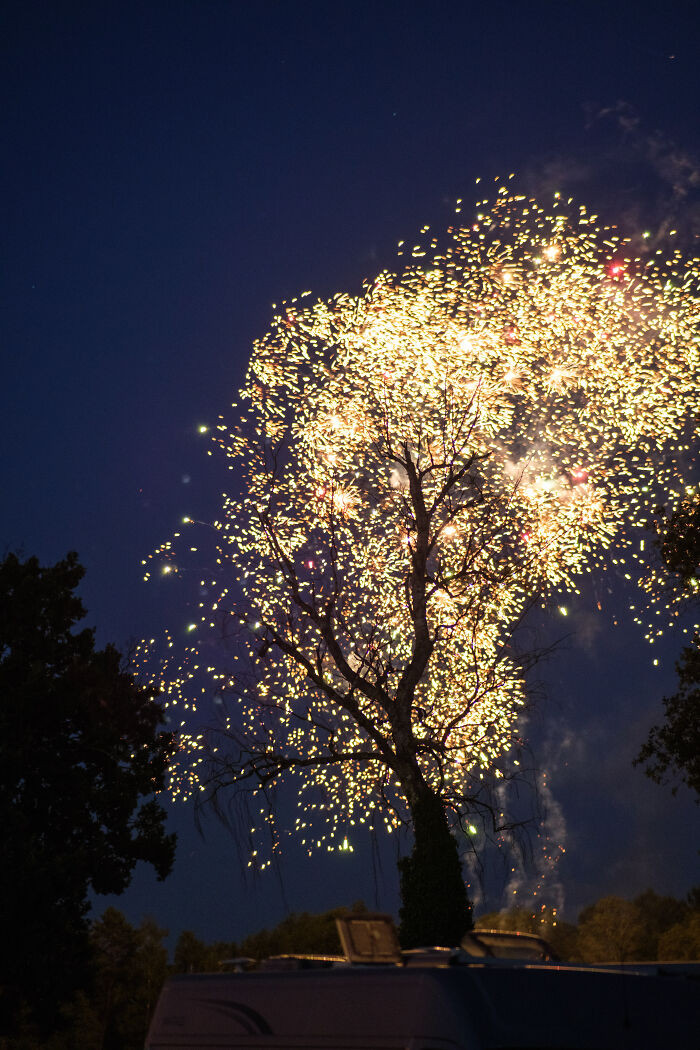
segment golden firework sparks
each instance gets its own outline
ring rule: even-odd
[[[678,255],[631,257],[630,241],[558,196],[547,206],[501,187],[494,202],[480,201],[474,222],[449,228],[444,246],[413,247],[413,263],[400,273],[381,272],[357,297],[341,293],[326,302],[284,303],[266,335],[255,343],[232,427],[220,426],[214,438],[243,476],[242,498],[226,498],[218,531],[226,595],[247,624],[258,656],[255,682],[240,692],[237,709],[226,716],[239,734],[260,742],[267,735],[291,755],[367,750],[366,719],[390,737],[390,715],[368,692],[356,691],[357,720],[333,702],[333,689],[350,675],[395,688],[411,657],[415,629],[407,589],[417,537],[408,476],[420,476],[425,506],[434,508],[425,606],[433,649],[428,667],[416,689],[413,724],[424,775],[444,796],[457,798],[510,748],[526,692],[521,675],[502,647],[534,595],[575,590],[580,574],[600,566],[614,542],[623,562],[660,491],[672,502],[683,493],[676,474],[686,421],[700,410],[699,264]],[[312,840],[342,843],[350,826],[380,817],[391,831],[404,809],[395,775],[379,755],[375,761],[310,766],[295,773],[300,804],[298,830],[311,846],[310,828],[324,818],[328,831]],[[334,608],[338,653],[330,649],[321,619],[290,616],[291,589],[312,608]],[[190,760],[187,790],[196,789],[202,752],[201,737],[184,734],[182,746]],[[166,697],[173,707],[194,702],[187,689],[192,670],[169,678]],[[154,570],[176,571],[170,540],[153,557]],[[218,688],[231,678],[208,669]],[[223,607],[221,584],[213,608]],[[283,637],[288,647],[267,643]]]

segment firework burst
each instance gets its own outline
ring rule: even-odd
[[[405,787],[396,761],[397,739],[407,726],[395,717],[422,644],[427,655],[405,708],[421,776],[457,812],[487,774],[500,775],[527,695],[522,670],[509,645],[532,601],[575,590],[582,573],[601,568],[612,547],[619,562],[639,560],[639,534],[659,498],[671,504],[683,496],[678,463],[687,448],[686,429],[699,410],[698,264],[676,254],[633,257],[628,240],[558,194],[547,208],[502,186],[493,202],[481,201],[472,223],[450,227],[442,242],[425,227],[422,242],[398,252],[410,260],[400,273],[381,272],[358,296],[339,294],[324,303],[301,297],[281,305],[267,334],[255,344],[233,426],[220,425],[214,439],[240,472],[242,498],[227,498],[217,528],[222,581],[214,608],[244,625],[253,677],[209,670],[218,694],[236,695],[221,724],[238,753],[227,765],[229,784],[243,778],[255,792],[267,792],[285,779],[295,780],[301,807],[297,827],[308,842],[345,842],[349,825],[381,819],[391,831],[406,815]],[[192,783],[197,783],[210,742],[197,733],[182,736]],[[173,705],[184,703],[187,674],[162,678]],[[170,543],[154,556],[171,568]]]

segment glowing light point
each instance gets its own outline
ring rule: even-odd
[[[459,341],[459,346],[462,351],[467,352],[473,352],[476,346],[476,340],[474,336],[470,334],[465,334]]]
[[[614,280],[621,281],[626,278],[626,266],[623,262],[617,261],[613,261],[608,264],[607,271],[609,277]]]
[[[204,424],[200,424],[198,427],[198,432],[201,434],[207,433],[209,430],[209,426],[208,426]]]

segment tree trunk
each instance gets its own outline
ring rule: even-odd
[[[457,946],[465,932],[472,927],[471,907],[463,878],[456,840],[450,832],[442,803],[424,784],[410,803],[414,835],[414,846],[410,855],[399,860],[401,892],[400,925],[399,937],[403,948],[433,945]]]

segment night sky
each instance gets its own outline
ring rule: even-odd
[[[210,521],[228,479],[197,430],[226,411],[242,380],[252,341],[269,327],[272,303],[310,288],[319,297],[359,289],[363,279],[393,264],[396,241],[413,236],[425,222],[440,230],[451,222],[455,199],[476,200],[475,179],[516,172],[527,192],[565,191],[629,232],[674,221],[689,252],[700,245],[700,17],[695,3],[412,2],[295,2],[5,2],[0,19],[3,148],[2,231],[2,508],[0,544],[51,563],[75,548],[88,572],[81,592],[101,645],[110,640],[122,648],[169,625],[180,639],[190,618],[184,595],[164,580],[143,584],[141,561],[176,529],[183,515]],[[602,613],[595,609],[593,581],[571,610],[567,640],[541,673],[548,693],[530,722],[535,755],[549,774],[548,831],[567,851],[544,885],[544,902],[562,901],[568,919],[605,892],[631,896],[648,887],[682,896],[698,880],[698,809],[687,792],[674,799],[630,764],[674,682],[673,662],[685,639],[678,634],[652,655],[639,629],[621,619],[627,600],[619,582],[607,580]],[[181,841],[174,874],[162,885],[145,868],[117,904],[133,922],[147,912],[175,934],[188,927],[207,939],[240,937],[295,910],[320,910],[357,900],[395,912],[397,893],[392,847],[358,836],[354,854],[307,857],[294,847],[271,873],[244,880],[235,844],[213,817],[196,833],[191,808],[170,807]],[[482,887],[485,906],[509,903],[502,874]],[[516,900],[528,904],[528,883]]]

